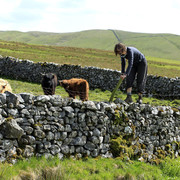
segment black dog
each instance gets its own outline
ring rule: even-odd
[[[53,95],[55,94],[55,90],[57,85],[57,76],[55,74],[51,73],[46,73],[48,74],[42,74],[43,76],[41,85],[43,89],[45,95]]]

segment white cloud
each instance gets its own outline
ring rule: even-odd
[[[122,0],[113,0],[109,1],[99,0],[29,0],[31,1],[23,0],[1,0],[0,23],[0,30],[7,29],[11,30],[30,31],[32,30],[37,31],[66,32],[71,32],[92,29],[115,29],[129,31],[155,33],[171,33],[180,34],[180,29],[177,21],[180,16],[180,0],[174,0],[169,1],[159,0],[153,0],[149,1],[139,0],[130,0],[126,1]]]
[[[9,16],[11,12],[15,10],[15,8],[17,8],[21,2],[21,0],[1,0],[0,7],[1,5],[0,16],[3,17],[8,17]]]
[[[86,0],[86,7],[88,7],[96,13],[96,19],[95,23],[97,27],[108,28],[112,28],[121,30],[141,32],[156,33],[175,33],[180,34],[180,29],[178,29],[177,21],[176,23],[178,17],[180,17],[180,7],[177,8],[177,4],[179,7],[179,1],[177,0],[168,1],[160,0],[150,0],[152,1],[136,0],[137,1],[131,0],[125,1],[117,0],[105,1],[101,0],[95,1],[97,0]]]

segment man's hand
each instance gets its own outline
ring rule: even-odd
[[[126,78],[126,74],[121,74],[120,78],[123,80]]]

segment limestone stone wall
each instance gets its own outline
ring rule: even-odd
[[[27,93],[15,94],[7,92],[0,95],[0,162],[9,161],[13,163],[20,157],[28,158],[32,156],[58,156],[60,159],[64,157],[73,155],[79,158],[83,156],[98,157],[96,156],[113,157],[111,149],[111,138],[116,136],[131,137],[129,146],[133,147],[134,152],[134,156],[137,156],[139,160],[144,160],[149,161],[158,158],[161,154],[159,153],[163,151],[163,155],[180,156],[180,109],[162,106],[160,107],[153,107],[147,104],[133,104],[129,105],[118,99],[113,103],[87,101],[83,102],[79,100],[64,98],[58,95],[48,96],[44,95],[36,96]],[[124,149],[122,153],[127,154]]]

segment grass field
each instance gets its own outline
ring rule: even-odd
[[[121,160],[117,158],[113,159],[95,158],[97,159],[87,158],[79,160],[74,160],[73,158],[61,160],[55,157],[54,158],[46,159],[44,157],[40,158],[31,158],[28,160],[24,160],[20,161],[13,166],[9,166],[9,164],[0,164],[0,179],[9,180],[9,179],[18,180],[180,180],[180,159],[172,159],[174,160],[167,159],[159,166],[136,161],[130,162]]]
[[[32,45],[27,44],[23,43],[11,42],[0,41],[0,55],[5,56],[12,56],[16,58],[23,59],[27,59],[31,60],[35,62],[52,62],[60,64],[70,64],[81,65],[82,67],[87,66],[93,66],[103,68],[107,68],[117,70],[121,70],[121,64],[119,55],[116,57],[113,51],[109,51],[93,49],[78,48],[70,47],[65,47]],[[147,56],[148,66],[148,74],[151,74],[159,76],[176,77],[180,77],[180,61],[176,60],[171,60],[160,58],[151,57]]]

